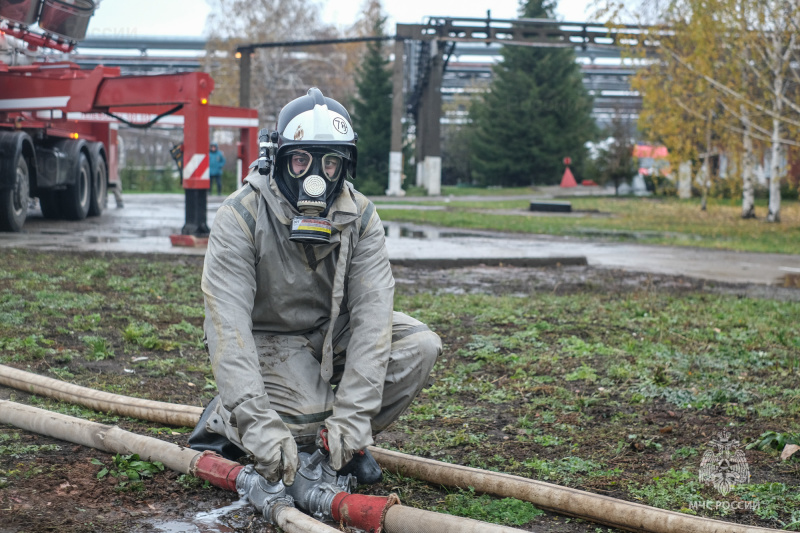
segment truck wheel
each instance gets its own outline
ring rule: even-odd
[[[107,167],[103,157],[98,155],[96,162],[96,167],[93,176],[88,216],[101,216],[107,197]]]
[[[15,232],[20,232],[27,217],[29,197],[29,171],[27,162],[23,156],[19,154],[16,166],[15,176],[13,187],[0,191],[0,231]]]
[[[70,220],[81,220],[85,219],[89,211],[90,202],[92,191],[92,183],[91,168],[87,157],[84,153],[80,153],[77,176],[75,176],[75,182],[64,191],[58,194],[62,203],[61,207],[64,217]]]

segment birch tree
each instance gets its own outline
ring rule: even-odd
[[[767,218],[771,222],[780,222],[780,184],[784,167],[782,163],[788,146],[798,146],[796,140],[800,126],[800,105],[796,102],[800,80],[797,69],[797,33],[800,29],[799,0],[643,0],[647,8],[639,12],[655,14],[662,26],[650,38],[659,42],[659,61],[636,76],[639,87],[645,91],[642,117],[645,127],[655,124],[674,125],[676,110],[667,99],[674,101],[685,116],[707,117],[712,107],[723,110],[711,136],[722,148],[744,152],[739,159],[743,185],[742,218],[754,218],[754,171],[759,145],[768,146],[770,166],[769,208]],[[693,155],[687,144],[698,145],[696,123],[688,121],[674,131],[668,127],[660,135],[668,146],[679,158]],[[703,80],[704,84],[713,94],[713,98],[681,98],[691,94],[692,77]],[[605,12],[620,15],[624,3],[605,1]]]
[[[720,67],[727,52],[719,37],[716,16],[718,0],[684,0],[670,2],[659,8],[658,2],[645,2],[651,8],[640,11],[649,14],[655,19],[642,22],[651,28],[643,42],[658,43],[655,60],[641,48],[637,56],[648,65],[639,70],[633,81],[633,86],[643,94],[643,106],[639,123],[640,128],[653,142],[663,144],[669,148],[671,164],[675,169],[684,161],[693,161],[693,170],[701,177],[699,185],[702,189],[701,209],[706,210],[708,191],[712,177],[710,160],[719,150],[719,145],[726,136],[725,122],[727,118],[720,108],[717,92],[704,77],[698,76],[696,72],[724,72]],[[726,77],[733,73],[725,72]]]
[[[771,129],[769,202],[767,220],[771,222],[779,222],[781,198],[780,191],[780,183],[785,168],[782,164],[786,151],[784,138],[789,132],[790,126],[785,119],[792,112],[797,117],[800,106],[788,99],[788,94],[792,92],[790,76],[798,76],[791,64],[794,59],[800,16],[800,11],[797,0],[759,0],[753,4],[753,37],[751,45],[753,50],[752,72],[758,84],[770,92],[770,112]]]

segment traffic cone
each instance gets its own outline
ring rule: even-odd
[[[568,166],[563,175],[561,182],[560,187],[565,188],[576,187],[577,183]]]

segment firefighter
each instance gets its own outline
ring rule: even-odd
[[[218,394],[204,412],[188,443],[195,450],[211,449],[231,459],[252,456],[257,471],[269,481],[292,485],[298,465],[298,452],[328,446],[330,465],[341,474],[353,473],[360,483],[375,483],[381,478],[380,468],[365,448],[373,443],[373,437],[396,420],[425,385],[442,347],[439,337],[424,324],[393,309],[394,281],[386,251],[383,225],[372,203],[349,183],[356,177],[356,136],[347,110],[339,103],[312,87],[307,94],[287,103],[279,113],[276,131],[268,133],[270,150],[249,173],[242,188],[228,197],[216,214],[208,244],[202,280],[206,314],[204,330]]]

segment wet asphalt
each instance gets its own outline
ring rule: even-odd
[[[622,242],[610,242],[599,239],[546,236],[524,236],[481,231],[446,229],[385,222],[390,260],[395,264],[411,266],[452,267],[480,264],[528,266],[581,265],[641,272],[675,275],[732,283],[783,285],[788,276],[800,276],[800,255],[768,254],[727,251],[688,247],[646,245]],[[77,222],[45,220],[37,208],[31,212],[21,233],[0,233],[0,248],[18,247],[45,250],[204,255],[205,247],[173,246],[169,235],[179,234],[185,221],[184,196],[179,194],[127,194],[124,208],[115,208],[113,198],[102,215]],[[225,198],[211,195],[208,202],[208,225],[213,226],[214,214]]]

